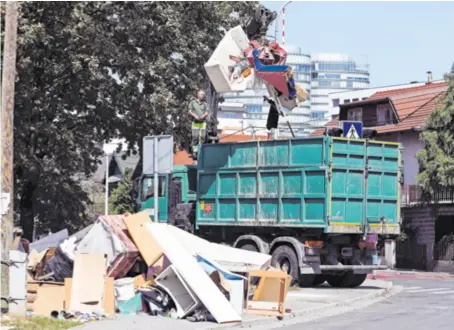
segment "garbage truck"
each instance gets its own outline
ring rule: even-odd
[[[357,287],[363,283],[369,272],[387,267],[377,264],[377,237],[384,235],[391,236],[400,234],[400,193],[402,177],[402,149],[400,144],[366,139],[352,139],[328,136],[275,140],[208,144],[201,145],[197,165],[175,166],[172,173],[159,175],[159,212],[156,221],[172,224],[213,242],[228,244],[234,247],[272,255],[272,265],[285,270],[302,286],[318,285],[326,281],[333,287]],[[137,210],[151,209],[155,198],[146,191],[152,191],[153,175],[141,176],[136,188]],[[143,158],[150,157],[148,150],[144,150]]]

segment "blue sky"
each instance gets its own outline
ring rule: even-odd
[[[449,71],[454,60],[454,2],[305,2],[294,1],[286,7],[285,43],[301,47],[303,52],[313,53],[328,52],[345,53],[370,63],[371,87],[408,83],[415,80],[422,81],[426,79],[426,71],[432,70],[434,79],[441,79],[444,73]],[[261,1],[267,8],[278,11],[286,1]],[[279,27],[282,22],[279,17]],[[280,40],[280,29],[278,35]]]

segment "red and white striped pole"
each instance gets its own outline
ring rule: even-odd
[[[282,10],[282,45],[285,45],[285,5]]]

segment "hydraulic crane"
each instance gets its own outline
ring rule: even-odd
[[[294,137],[292,128],[284,112],[284,108],[291,110],[307,99],[307,91],[295,84],[292,68],[286,64],[287,52],[275,41],[266,35],[269,25],[277,18],[277,13],[259,5],[255,11],[244,25],[236,27],[228,31],[215,50],[209,60],[204,66],[210,79],[209,100],[212,111],[212,121],[207,133],[215,138],[217,134],[216,122],[218,104],[222,98],[219,94],[229,92],[243,92],[254,83],[264,83],[270,97],[264,97],[270,104],[270,116],[267,125],[269,129],[277,128],[277,118],[276,113],[285,119],[292,135]]]

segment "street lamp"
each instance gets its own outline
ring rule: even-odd
[[[278,21],[278,20],[282,12],[283,16],[282,29],[283,33],[282,38],[282,43],[284,46],[285,40],[284,28],[285,22],[285,7],[293,1],[288,1],[283,5],[278,13],[275,24],[275,40],[277,40]]]
[[[108,216],[108,210],[109,188],[109,154],[107,153],[105,153],[105,195],[105,215]]]

